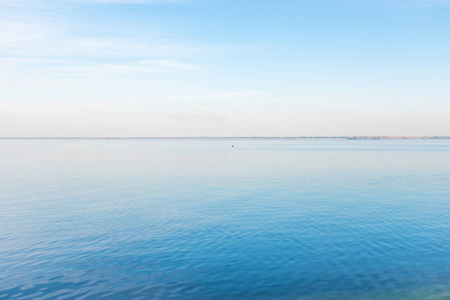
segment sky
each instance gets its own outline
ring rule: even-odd
[[[109,136],[137,137],[150,136],[330,136],[385,135],[401,136],[450,135],[450,0],[0,0],[0,137]]]

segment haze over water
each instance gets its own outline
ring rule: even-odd
[[[166,298],[199,299],[450,299],[450,141],[245,141],[55,140],[0,140],[0,299],[95,299]]]

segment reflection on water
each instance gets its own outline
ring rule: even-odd
[[[450,299],[450,141],[191,141],[1,140],[0,146],[0,298],[32,299],[75,298],[150,298],[215,299],[219,298],[336,299]]]

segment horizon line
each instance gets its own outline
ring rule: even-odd
[[[381,135],[377,136],[234,136],[200,136],[182,137],[178,136],[168,137],[159,136],[153,137],[149,136],[137,137],[111,136],[99,137],[68,136],[48,137],[43,136],[41,137],[0,137],[0,139],[41,139],[46,140],[55,139],[59,139],[63,140],[68,139],[77,139],[82,140],[82,139],[105,140],[136,140],[140,139],[157,140],[198,140],[203,139],[226,140],[253,140],[251,139],[260,140],[304,140],[327,139],[362,140],[450,140],[450,135],[441,136],[443,135],[430,136],[426,135],[422,136],[388,136]]]

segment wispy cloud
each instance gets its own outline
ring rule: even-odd
[[[391,6],[392,4],[396,5],[400,5],[406,7],[423,7],[421,8],[432,7],[441,6],[446,7],[450,7],[450,0],[399,0],[397,1],[392,3],[388,2]]]
[[[3,57],[5,58],[0,58],[0,66],[9,66],[30,65],[36,65],[43,64],[47,65],[56,64],[61,64],[68,63],[68,61],[63,59],[47,58],[25,57]]]
[[[213,95],[214,98],[237,98],[244,97],[262,95],[266,93],[263,91],[232,91],[234,92],[230,92],[218,93]]]
[[[0,6],[6,6],[21,7],[34,6],[33,4],[37,2],[41,2],[38,0],[35,1],[31,0],[0,0]]]
[[[65,69],[65,71],[71,72],[84,73],[105,73],[110,74],[123,75],[137,73],[166,73],[177,72],[185,70],[189,70],[195,68],[195,66],[190,64],[185,63],[181,63],[177,61],[167,60],[146,60],[137,62],[124,64],[122,63],[93,64],[85,65],[80,65],[78,64]]]
[[[186,77],[183,73],[190,70],[196,66],[176,61],[166,60],[162,63],[155,59],[154,64],[149,62],[133,61],[125,63],[121,63],[110,61],[102,63],[95,61],[90,62],[85,60],[73,59],[45,58],[27,57],[8,57],[4,58],[0,58],[0,87],[47,88],[61,86],[77,86],[81,87],[94,86],[98,87],[114,85],[123,87],[131,85],[135,86],[140,84],[151,85],[155,84],[174,85],[186,85]]]
[[[175,3],[182,3],[189,2],[186,0],[72,0],[70,1],[77,2],[83,2],[100,3],[121,4],[154,4]]]
[[[0,47],[10,47],[19,46],[21,47],[25,44],[38,41],[43,39],[48,36],[49,32],[48,27],[40,22],[13,20],[4,19],[0,21]]]
[[[437,4],[441,4],[448,5],[450,4],[450,0],[421,0],[422,3]]]
[[[146,59],[148,60],[143,60],[142,59],[141,64],[148,66],[152,66],[156,68],[170,70],[192,70],[197,68],[197,66],[192,64],[184,63],[173,60],[152,60]]]
[[[165,42],[163,37],[150,36],[140,37],[125,37],[121,36],[113,37],[83,36],[75,37],[66,33],[72,29],[70,25],[54,22],[50,20],[40,21],[6,20],[0,20],[0,55],[9,56],[15,55],[20,56],[41,56],[45,55],[55,57],[99,57],[103,58],[114,57],[131,57],[166,56],[193,53],[204,50],[200,47],[173,42]],[[154,61],[155,64],[168,65],[175,67],[188,69],[188,65],[176,65],[169,61],[161,60],[159,61]]]
[[[71,0],[49,0],[41,6],[33,4],[32,0],[0,0],[0,90],[7,90],[2,99],[24,99],[41,97],[47,99],[63,99],[68,102],[70,97],[67,92],[81,96],[94,94],[98,97],[108,97],[112,99],[120,97],[145,97],[156,94],[166,97],[177,97],[192,86],[196,86],[195,79],[204,68],[191,61],[198,61],[198,53],[211,51],[212,47],[198,46],[180,38],[169,30],[165,31],[163,26],[156,34],[139,32],[131,33],[129,31],[112,29],[107,26],[100,28],[91,24],[81,26],[71,17],[73,5],[66,6]],[[18,91],[39,90],[43,93],[28,94]],[[170,1],[147,1],[155,3],[172,2]],[[111,91],[120,87],[120,93]],[[121,93],[129,92],[126,96]],[[92,2],[99,1],[81,0]]]
[[[49,2],[54,2],[54,3],[58,2],[62,3],[67,2],[93,3],[116,4],[154,4],[175,3],[179,3],[192,2],[192,0],[62,0],[58,1],[52,0],[45,1],[39,0],[0,0],[0,6],[24,7],[36,7]]]

